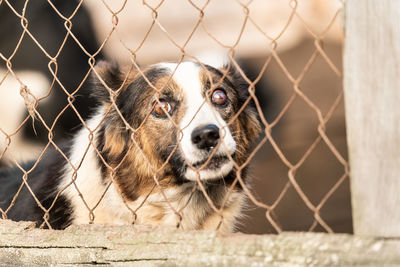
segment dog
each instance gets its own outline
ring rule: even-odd
[[[214,67],[195,61],[186,61],[179,63],[160,63],[141,69],[133,67],[123,67],[102,61],[97,64],[92,72],[93,82],[92,95],[98,104],[93,115],[75,135],[71,141],[54,149],[48,149],[37,162],[23,164],[18,168],[1,170],[0,175],[0,206],[3,216],[10,219],[35,221],[40,226],[63,229],[72,224],[98,223],[103,224],[136,224],[178,226],[186,230],[194,229],[217,230],[226,233],[234,231],[237,220],[241,215],[246,199],[242,183],[248,183],[247,161],[254,141],[261,131],[259,117],[249,93],[249,86],[231,64],[221,67]],[[25,180],[28,187],[20,184]],[[17,198],[12,198],[20,190]]]

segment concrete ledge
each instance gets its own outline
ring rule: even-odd
[[[19,265],[53,265],[82,266],[98,264],[112,265],[147,266],[262,266],[311,266],[347,266],[352,265],[375,266],[400,266],[400,239],[382,239],[341,234],[299,233],[286,233],[279,235],[252,235],[236,234],[226,237],[219,237],[213,232],[187,231],[139,226],[111,226],[95,225],[73,226],[64,231],[34,229],[32,223],[26,222],[17,223],[6,220],[0,220],[0,266]]]

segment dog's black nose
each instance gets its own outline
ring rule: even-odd
[[[219,127],[213,124],[209,124],[204,126],[200,126],[194,129],[191,136],[192,142],[200,149],[210,149],[216,146],[218,143],[220,137],[219,132]]]

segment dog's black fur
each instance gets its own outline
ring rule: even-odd
[[[68,208],[71,206],[65,197],[61,195],[56,198],[58,190],[57,188],[63,167],[66,161],[62,154],[54,149],[50,149],[44,155],[43,159],[35,166],[35,161],[22,164],[20,167],[27,172],[29,172],[28,177],[26,182],[34,193],[35,198],[23,183],[24,172],[19,167],[0,169],[0,208],[5,212],[8,208],[7,218],[17,221],[32,221],[36,222],[39,227],[44,221],[44,215],[46,210],[52,207],[49,212],[49,218],[48,223],[55,229],[62,229],[66,227],[70,224],[71,214]],[[60,148],[67,157],[69,154],[69,146],[66,144],[60,147]],[[45,210],[40,207],[35,199],[36,198]],[[17,196],[13,205],[11,204],[15,196]],[[23,184],[23,186],[19,194],[17,192]]]

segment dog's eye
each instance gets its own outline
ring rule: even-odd
[[[228,100],[228,98],[225,92],[226,91],[224,91],[220,89],[216,89],[212,94],[211,99],[212,103],[216,104],[217,105],[221,105],[221,106],[226,104]]]
[[[166,111],[168,114],[171,110],[171,106],[168,102],[164,100],[160,100],[158,104],[158,101],[155,105],[154,110],[153,110],[156,115],[161,116],[166,115]]]

